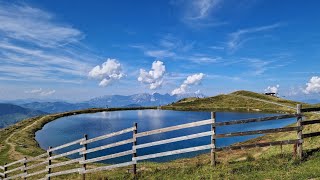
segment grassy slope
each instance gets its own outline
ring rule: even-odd
[[[182,159],[166,163],[139,163],[138,167],[140,170],[138,175],[139,179],[239,179],[297,179],[320,178],[320,154],[319,150],[320,144],[320,137],[315,138],[306,139],[304,145],[306,159],[301,163],[293,159],[291,155],[292,150],[292,146],[283,146],[282,155],[279,147],[256,148],[249,151],[242,151],[222,152],[218,154],[219,165],[213,169],[210,165],[210,157],[207,153],[194,158],[186,159]],[[270,112],[293,112],[293,110],[286,108],[243,97],[246,96],[278,102],[291,106],[295,106],[298,102],[294,102],[282,99],[262,95],[245,91],[241,91],[227,95],[223,95],[202,99],[194,99],[180,102],[169,106],[163,107],[165,109],[194,110],[213,110],[256,111],[258,110]],[[37,146],[37,142],[34,139],[34,132],[39,129],[46,123],[67,114],[58,114],[25,120],[15,125],[0,131],[0,162],[8,162],[26,156],[33,156],[45,152]],[[107,177],[110,179],[131,179],[133,175],[126,173],[126,168],[116,169],[116,170],[88,175],[88,179],[97,179]],[[292,139],[296,137],[296,133],[281,133],[277,134],[268,135],[255,139],[255,141],[264,141],[288,139]],[[320,125],[314,125],[305,127],[304,132],[320,131]],[[80,179],[79,175],[62,176],[61,178],[68,179]],[[308,119],[319,118],[315,114],[308,114]],[[19,143],[27,144],[27,147],[20,147]],[[14,145],[14,149],[11,148],[7,141]],[[13,132],[15,135],[8,139]],[[304,104],[304,107],[311,106]]]
[[[238,91],[233,93],[225,95],[220,95],[212,97],[198,99],[196,98],[187,98],[167,106],[164,106],[163,109],[187,110],[204,110],[227,111],[252,111],[275,112],[294,112],[294,111],[285,107],[278,106],[271,104],[259,101],[252,98],[256,98],[286,105],[296,107],[297,104],[303,104],[303,107],[309,107],[310,105],[304,103],[287,100],[279,98],[251,92],[247,91]]]

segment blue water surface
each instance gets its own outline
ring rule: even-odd
[[[210,119],[210,112],[196,112],[182,111],[160,110],[132,110],[128,111],[123,111],[105,112],[90,114],[75,115],[58,119],[47,124],[40,130],[36,132],[36,138],[41,148],[46,149],[50,146],[54,147],[82,138],[86,133],[89,139],[109,133],[132,127],[135,122],[138,123],[138,132],[146,131],[166,127],[203,120]],[[217,127],[216,132],[218,134],[232,132],[236,132],[248,130],[257,130],[283,127],[296,121],[292,117],[291,119],[279,120]],[[210,144],[211,140],[210,136],[178,142],[141,149],[137,151],[138,156],[185,148]],[[139,144],[201,132],[210,131],[211,125],[199,126],[201,127],[189,128],[140,138],[136,139]],[[216,112],[216,122],[271,116],[277,115],[275,114],[231,112]],[[92,158],[120,152],[132,149],[132,144],[128,144],[88,154],[87,158]],[[133,137],[131,132],[122,135],[88,144],[88,148],[91,148],[131,138]],[[234,137],[217,139],[217,147],[227,146],[234,143],[244,141],[260,135],[249,135],[251,136]],[[195,152],[152,159],[148,161],[162,162],[181,158],[192,157],[209,151]],[[117,163],[131,161],[131,155],[103,161],[105,163]],[[54,153],[61,153],[82,147],[79,145],[75,145],[57,151]],[[80,157],[79,155],[73,155],[69,158],[75,158]]]

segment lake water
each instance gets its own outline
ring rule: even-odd
[[[134,122],[138,122],[138,132],[146,131],[176,125],[203,120],[210,119],[210,112],[193,112],[181,111],[159,110],[134,110],[132,111],[124,111],[106,112],[91,114],[84,114],[61,118],[47,124],[40,130],[36,132],[36,138],[41,148],[46,149],[50,146],[54,147],[82,138],[86,133],[89,139],[95,137],[127,128],[132,127]],[[281,127],[294,123],[295,118],[283,120],[262,122],[236,125],[217,127],[216,131],[218,134],[222,133],[243,131],[246,130],[257,130]],[[141,149],[138,149],[137,154],[142,155],[150,154],[178,149],[210,144],[211,139],[210,136],[184,141]],[[191,134],[208,131],[211,129],[211,125],[207,125],[198,127],[175,131],[138,138],[138,144]],[[276,114],[249,113],[225,112],[217,112],[216,117],[217,122],[269,116],[272,116]],[[130,150],[133,144],[129,144],[88,154],[88,158],[93,158],[98,156],[102,156],[123,151]],[[247,140],[259,136],[257,135],[252,135],[248,136],[217,139],[217,146],[220,147]],[[132,133],[128,133],[116,137],[88,144],[88,148],[104,145],[122,140],[132,138]],[[210,151],[202,151],[198,152],[184,154],[152,159],[151,161],[161,162],[184,157],[191,157]],[[130,161],[132,155],[103,161],[106,163],[117,163]],[[56,152],[61,153],[82,147],[78,145],[72,146]],[[76,158],[80,155],[74,155],[70,158]]]

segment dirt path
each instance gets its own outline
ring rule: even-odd
[[[5,143],[9,145],[9,153],[10,159],[13,159],[18,160],[24,158],[25,156],[20,153],[16,151],[15,150],[16,145],[14,143],[10,142],[10,140],[18,131],[14,131],[16,132],[11,133],[7,138],[5,141]],[[24,131],[26,130],[35,124],[40,120],[41,120],[45,117],[47,116],[45,116],[35,120],[32,124],[30,124],[19,131],[20,132],[20,131]]]

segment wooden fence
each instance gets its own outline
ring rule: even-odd
[[[216,166],[216,152],[230,150],[234,150],[261,147],[294,144],[299,158],[302,158],[302,151],[303,139],[311,137],[320,136],[320,132],[302,134],[303,126],[320,123],[320,120],[316,120],[302,121],[303,112],[320,111],[320,108],[305,109],[301,109],[301,105],[297,105],[297,113],[293,114],[288,114],[269,117],[256,118],[223,122],[216,122],[215,112],[212,112],[210,119],[168,127],[142,132],[138,132],[137,122],[130,128],[97,137],[90,139],[86,135],[82,138],[57,147],[49,147],[46,153],[40,155],[32,158],[25,158],[5,165],[0,167],[0,177],[6,180],[20,178],[27,179],[42,175],[43,179],[49,179],[52,177],[75,173],[80,174],[84,180],[87,175],[85,174],[109,170],[121,167],[132,166],[132,173],[137,174],[137,162],[144,160],[173,155],[204,150],[211,150],[211,162],[212,166]],[[236,146],[232,145],[225,147],[216,147],[216,139],[220,138],[251,135],[276,133],[281,132],[289,132],[291,131],[297,132],[297,138],[280,141],[258,143],[248,144]],[[260,122],[275,120],[289,119],[287,118],[296,118],[297,122],[295,127],[288,127],[249,131],[220,134],[216,134],[216,128],[224,126]],[[158,153],[150,154],[139,156],[136,150],[150,147],[194,139],[207,136],[211,137],[211,141],[206,145],[192,147]],[[202,126],[212,126],[210,131],[203,132],[177,137],[140,144],[137,143],[137,139],[148,136],[173,131]],[[132,143],[132,149],[127,151],[119,152],[89,159],[87,158],[87,154],[118,146],[123,145]],[[87,168],[87,164],[124,156],[132,155],[132,159],[127,162],[112,165],[96,166],[93,168]],[[94,142],[99,141],[121,135],[128,133],[132,133],[132,138],[88,149],[87,145]],[[53,152],[74,145],[82,146],[80,148],[60,154],[54,154]],[[74,159],[69,159],[63,162],[53,163],[55,159],[66,157],[73,154],[77,154],[82,157]],[[77,164],[81,167],[60,171],[51,171],[55,168],[62,167],[71,164]],[[38,168],[35,172],[31,170]],[[42,166],[43,168],[39,170]]]

